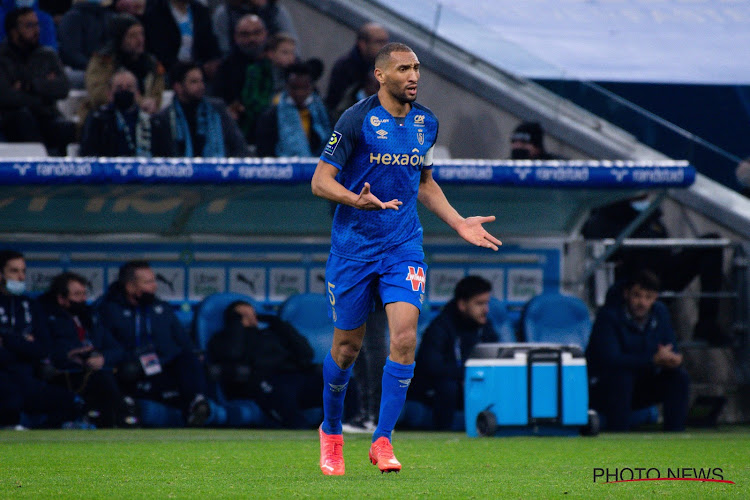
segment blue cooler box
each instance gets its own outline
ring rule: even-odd
[[[527,434],[569,427],[577,431],[589,423],[588,399],[588,383],[585,357],[580,347],[572,345],[523,343],[486,343],[477,345],[465,365],[465,423],[468,436],[491,435],[520,431]]]

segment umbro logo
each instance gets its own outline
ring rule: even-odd
[[[388,132],[385,130],[379,129],[376,133],[378,139],[387,139]]]
[[[400,385],[398,386],[401,388],[408,388],[410,384],[412,379],[399,379],[398,381]]]
[[[348,384],[349,383],[345,384],[339,385],[328,383],[329,387],[332,392],[337,392],[335,393],[343,392],[346,388]]]

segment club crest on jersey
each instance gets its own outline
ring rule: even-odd
[[[337,147],[340,142],[342,136],[340,132],[334,131],[325,148],[324,153],[329,155],[333,155]]]
[[[425,291],[425,285],[426,279],[424,269],[420,267],[408,266],[408,273],[405,281],[410,281],[412,286],[412,290],[415,292],[421,290],[423,294]]]
[[[419,129],[417,133],[417,138],[418,142],[420,145],[424,145],[424,133],[422,129]]]

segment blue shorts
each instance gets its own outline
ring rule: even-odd
[[[326,269],[327,294],[329,301],[329,312],[335,327],[344,330],[356,329],[365,323],[368,315],[373,309],[376,292],[384,305],[395,302],[405,302],[415,305],[420,311],[425,295],[427,265],[416,256],[405,257],[389,255],[378,261],[372,262],[362,262],[344,258],[331,254],[328,259]]]

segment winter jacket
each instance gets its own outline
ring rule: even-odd
[[[70,10],[63,15],[58,26],[58,36],[60,57],[65,65],[77,70],[85,70],[92,55],[103,47],[108,39],[109,21],[114,12],[96,3],[88,2],[80,2],[73,5]]]

